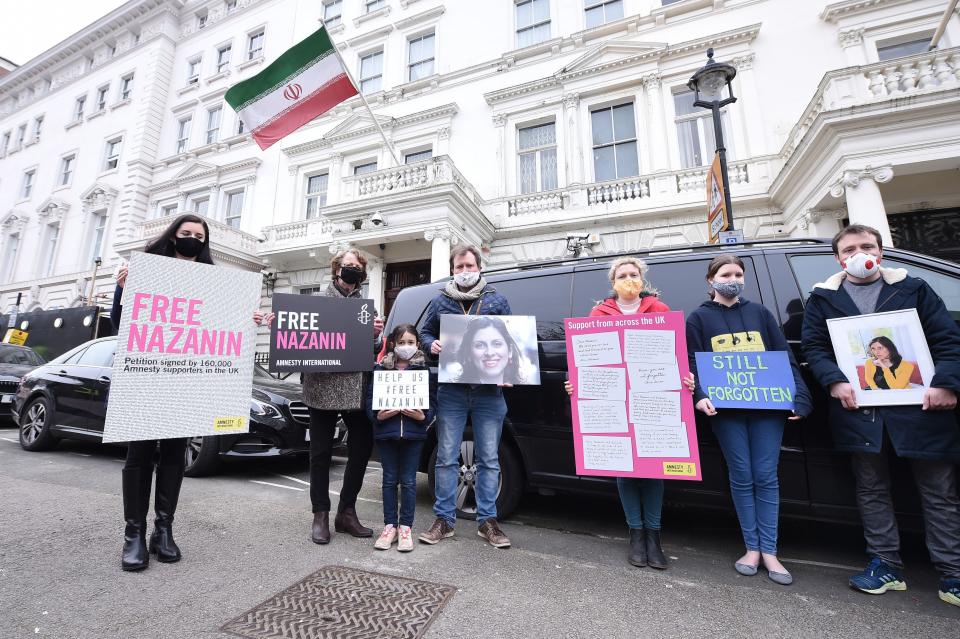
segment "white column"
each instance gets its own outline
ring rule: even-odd
[[[764,130],[760,104],[753,77],[754,53],[734,58],[731,62],[738,72],[734,82],[739,98],[737,102],[727,107],[730,119],[729,134],[733,139],[726,142],[733,146],[733,158],[744,159],[763,154],[759,149],[766,147],[762,140]]]
[[[580,149],[580,136],[578,110],[579,104],[579,94],[572,93],[563,96],[564,114],[564,132],[566,152],[564,155],[565,159],[565,176],[567,185],[583,183],[582,153]]]
[[[875,168],[869,167],[861,170],[846,170],[830,187],[831,196],[838,198],[845,195],[850,223],[871,226],[880,232],[885,247],[893,246],[892,238],[883,201],[878,184],[889,182],[893,176],[893,169],[889,166]]]
[[[443,126],[438,129],[436,138],[435,149],[433,153],[436,156],[449,155],[450,126]]]
[[[210,189],[208,213],[208,217],[217,221],[223,222],[225,219],[225,211],[221,212],[220,208],[221,192],[221,186],[218,184],[213,184]]]
[[[450,253],[450,242],[451,234],[449,229],[444,227],[438,227],[424,232],[424,238],[431,243],[431,281],[436,281],[445,279],[450,276],[450,269],[449,265]]]
[[[663,101],[663,93],[661,89],[661,77],[658,72],[642,78],[649,106],[650,121],[648,127],[650,134],[650,155],[651,166],[648,168],[657,171],[669,170],[669,158],[668,153],[669,145],[666,133],[667,125]],[[645,172],[642,167],[640,172]]]
[[[342,173],[342,167],[343,155],[340,153],[333,153],[330,157],[330,166],[328,178],[328,182],[327,201],[328,205],[337,204],[343,201],[341,194],[341,188],[343,176]]]
[[[384,264],[382,259],[367,254],[368,297],[373,300],[378,311],[382,313],[384,309]]]
[[[501,197],[506,195],[506,176],[507,166],[505,160],[505,131],[506,115],[498,114],[493,116],[492,121],[495,128],[496,142],[496,166],[499,167],[497,189],[497,196]]]
[[[847,66],[856,66],[863,65],[867,63],[866,53],[863,44],[863,40],[864,28],[854,28],[838,32],[838,37],[840,44],[843,49]]]
[[[187,211],[188,203],[189,193],[185,192],[179,192],[178,196],[180,199],[178,206],[178,213],[182,213]]]
[[[841,222],[847,215],[847,211],[843,209],[837,210],[823,210],[809,209],[798,219],[797,226],[800,230],[805,231],[805,236],[813,238],[824,238],[829,239],[842,229]]]

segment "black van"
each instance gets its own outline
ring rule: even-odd
[[[567,375],[563,318],[587,316],[590,310],[610,290],[607,273],[610,262],[620,255],[601,256],[532,264],[485,272],[486,280],[509,300],[513,314],[537,316],[542,385],[504,389],[509,412],[500,448],[501,484],[497,507],[503,518],[514,510],[526,490],[548,494],[615,495],[615,484],[610,479],[575,475],[570,402],[562,387]],[[745,260],[746,298],[766,305],[778,319],[803,368],[799,347],[804,303],[813,285],[840,270],[827,240],[786,240],[748,243],[729,246],[708,245],[671,250],[630,253],[645,260],[651,266],[647,278],[671,309],[689,314],[706,299],[705,275],[709,261],[718,254],[733,253]],[[847,455],[834,450],[826,418],[826,394],[811,377],[806,380],[814,396],[815,412],[802,422],[788,424],[783,438],[780,467],[782,516],[841,522],[859,522]],[[703,480],[667,482],[666,502],[690,506],[730,508],[729,484],[721,452],[707,422],[698,414],[697,425]],[[906,267],[911,274],[925,279],[942,298],[955,320],[960,321],[960,264],[891,248],[884,251],[884,267]],[[399,323],[422,324],[428,303],[443,288],[439,282],[402,289],[387,320],[386,333]],[[458,514],[467,518],[475,514],[473,447],[469,430],[462,447]],[[909,480],[894,483],[894,502],[908,526],[919,524],[919,501]],[[433,489],[436,436],[433,428],[420,461]],[[893,466],[898,476],[909,477],[908,465],[899,460]]]

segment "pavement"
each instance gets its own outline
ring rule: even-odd
[[[118,566],[123,527],[119,483],[124,451],[118,447],[62,442],[54,452],[28,453],[19,449],[14,428],[0,428],[0,638],[53,637],[66,639],[227,637],[218,630],[222,624],[325,565],[341,565],[456,586],[457,591],[424,636],[429,637],[606,637],[862,637],[866,636],[960,638],[960,609],[938,601],[937,581],[918,534],[903,538],[909,590],[871,597],[848,589],[847,577],[866,563],[858,528],[789,521],[781,524],[781,558],[796,579],[792,587],[777,586],[762,573],[752,578],[735,574],[732,565],[743,547],[732,512],[691,512],[669,509],[664,514],[664,547],[672,563],[667,571],[631,567],[625,562],[626,533],[618,503],[565,496],[526,496],[515,516],[501,523],[514,547],[501,551],[483,544],[472,521],[459,521],[454,538],[407,554],[373,550],[372,542],[335,534],[328,547],[311,543],[307,460],[229,463],[218,476],[185,480],[174,530],[185,559],[177,564],[152,563],[143,573],[123,573]],[[375,528],[382,519],[379,466],[372,461],[357,508],[362,521]],[[419,478],[416,534],[432,524],[431,499],[425,475]],[[345,460],[335,458],[330,491],[337,494]]]

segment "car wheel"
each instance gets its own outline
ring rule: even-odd
[[[499,518],[506,518],[515,510],[523,493],[524,482],[520,460],[514,449],[501,440],[498,451],[501,472],[497,495],[497,509]],[[460,448],[459,473],[456,494],[456,513],[458,518],[475,520],[477,515],[476,495],[475,491],[477,471],[472,434],[465,434]],[[430,456],[428,471],[428,480],[431,491],[435,494],[435,469],[438,449],[434,448]]]
[[[189,439],[185,454],[185,477],[199,477],[215,473],[219,465],[219,444],[217,436],[196,436]]]
[[[19,442],[23,449],[29,451],[37,451],[48,450],[54,447],[58,440],[51,432],[53,410],[50,401],[43,397],[37,397],[27,404],[20,417]]]

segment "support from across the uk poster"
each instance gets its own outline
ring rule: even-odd
[[[142,253],[131,255],[123,302],[103,437],[103,442],[132,441],[248,432],[256,335],[252,314],[260,301],[262,274]]]
[[[680,381],[689,373],[685,339],[685,324],[682,312],[667,312],[614,317],[569,318],[564,320],[566,336],[569,377],[574,389],[571,400],[577,475],[701,480],[692,394]]]

